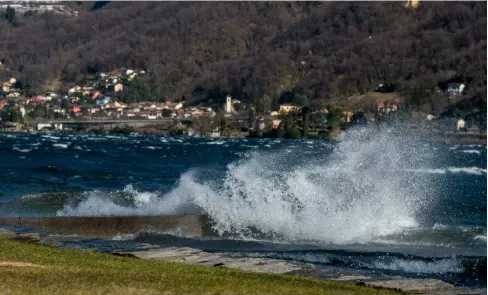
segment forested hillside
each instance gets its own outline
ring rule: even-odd
[[[380,83],[390,84],[393,90],[403,94],[409,104],[439,112],[451,102],[438,92],[449,81],[465,82],[467,86],[465,100],[486,104],[486,2],[420,2],[419,8],[405,8],[403,2],[112,2],[90,9],[81,1],[77,17],[48,14],[24,16],[16,15],[15,25],[4,17],[0,22],[0,54],[11,74],[19,78],[23,86],[34,92],[59,88],[70,83],[79,83],[86,74],[126,67],[142,68],[147,71],[146,87],[148,96],[176,100],[184,96],[193,100],[220,99],[226,92],[246,101],[254,101],[259,110],[266,110],[293,95],[283,95],[290,92],[302,94],[310,101],[336,100],[371,91]]]

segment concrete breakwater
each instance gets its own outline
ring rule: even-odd
[[[110,239],[114,236],[128,234],[133,234],[141,232],[162,232],[172,230],[180,230],[189,235],[197,237],[210,236],[212,233],[210,222],[208,218],[202,215],[186,215],[184,216],[141,216],[119,217],[24,217],[0,218],[0,225],[5,225],[29,228],[39,231],[48,232],[53,232],[66,235],[78,235],[88,237]]]

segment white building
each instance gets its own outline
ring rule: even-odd
[[[465,128],[465,121],[463,119],[459,119],[457,122],[457,129],[458,131]]]
[[[232,113],[233,111],[232,98],[229,94],[226,98],[225,109],[226,113]]]
[[[181,102],[177,104],[174,109],[176,110],[180,110],[183,106],[183,105]]]
[[[465,87],[465,84],[457,83],[451,83],[447,85],[447,87],[446,92],[450,95],[457,95],[462,93]]]
[[[80,86],[76,86],[68,90],[68,92],[69,94],[79,92],[81,91],[81,87]]]

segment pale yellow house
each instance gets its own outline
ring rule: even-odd
[[[280,107],[279,112],[282,113],[286,114],[293,111],[297,111],[300,109],[297,106],[289,104],[283,104],[285,105],[280,105]]]
[[[4,83],[2,88],[4,92],[8,92],[10,90],[11,84],[9,83]]]
[[[119,83],[117,84],[115,84],[114,87],[114,92],[118,92],[123,91],[123,85]]]

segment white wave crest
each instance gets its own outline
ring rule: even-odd
[[[49,135],[42,135],[41,137],[48,139],[50,139],[56,141],[60,139],[60,137]]]
[[[373,264],[373,268],[400,271],[412,273],[461,273],[465,271],[461,264],[457,259],[453,258],[449,258],[430,262],[424,261],[413,260],[395,259],[389,262],[376,262]]]
[[[481,153],[481,151],[477,150],[462,150],[461,152],[469,154],[476,154],[480,155]]]
[[[487,236],[485,235],[478,235],[474,237],[474,240],[480,240],[486,242],[487,242]]]
[[[447,226],[443,224],[437,223],[435,223],[432,228],[433,229],[443,229],[447,228]]]
[[[107,193],[100,191],[93,191],[86,193],[86,198],[75,206],[71,205],[65,205],[62,209],[57,212],[57,216],[132,216],[170,214],[183,214],[183,211],[177,211],[178,208],[184,208],[180,202],[174,199],[168,198],[161,198],[159,194],[154,192],[140,192],[133,188],[132,185],[127,185],[122,191],[113,193]],[[116,197],[120,192],[127,198],[133,199],[130,205],[119,203]]]
[[[122,235],[117,235],[112,238],[112,240],[119,241],[124,241],[133,240],[137,237],[136,236],[135,234],[120,234]]]
[[[70,144],[66,144],[56,143],[58,144],[53,144],[53,147],[60,148],[64,148],[64,149],[68,148],[68,145]]]
[[[429,168],[407,169],[403,169],[402,171],[408,172],[419,173],[434,174],[461,173],[473,175],[482,175],[487,173],[487,169],[476,167],[451,167],[447,168]]]
[[[31,151],[33,150],[31,149],[22,149],[15,147],[12,149],[15,150],[19,152],[26,153],[30,152]]]

